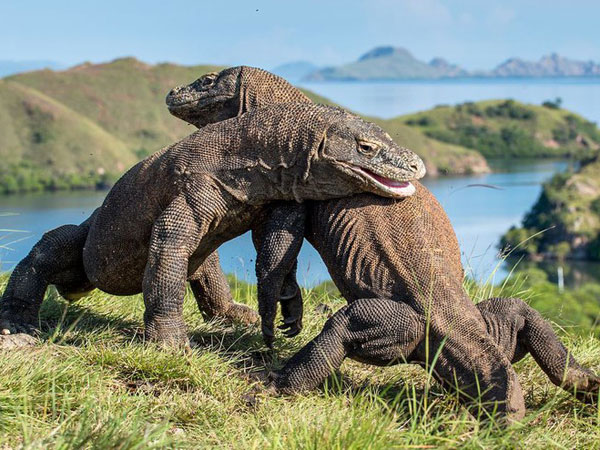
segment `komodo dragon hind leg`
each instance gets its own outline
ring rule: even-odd
[[[480,310],[488,328],[488,332],[505,352],[512,363],[520,360],[529,353],[554,384],[575,395],[579,400],[589,403],[598,403],[600,391],[600,378],[589,370],[581,366],[560,341],[549,323],[535,310],[518,298],[491,298],[476,305]]]
[[[229,285],[220,265],[217,252],[212,252],[205,260],[189,279],[190,285],[198,305],[198,307],[205,320],[209,320],[215,318],[222,318],[226,320],[243,324],[253,324],[259,322],[259,317],[257,312],[245,305],[234,302],[231,293]]]
[[[0,334],[5,335],[19,333],[33,333],[38,326],[38,315],[48,284],[57,284],[61,294],[75,291],[79,292],[90,291],[93,287],[87,278],[83,267],[82,256],[83,249],[88,233],[90,219],[79,225],[66,225],[45,233],[41,239],[17,266],[12,273],[7,286],[0,302]],[[31,341],[24,338],[24,344]],[[14,339],[10,347],[14,347]]]

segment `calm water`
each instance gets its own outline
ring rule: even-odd
[[[495,172],[489,175],[430,179],[424,181],[444,206],[457,232],[463,253],[463,262],[476,279],[487,279],[498,264],[496,245],[501,235],[512,225],[517,225],[539,195],[542,183],[554,174],[567,168],[567,163],[558,161],[511,161],[499,163],[490,161]],[[430,108],[438,104],[451,104],[472,100],[496,98],[511,98],[537,104],[545,100],[562,97],[564,106],[594,121],[600,121],[600,80],[561,79],[557,80],[471,80],[362,83],[305,83],[306,87],[355,111],[369,115],[388,117]],[[0,218],[0,268],[7,271],[24,256],[45,231],[67,223],[81,223],[102,201],[106,193],[90,192],[69,193],[61,192],[0,197],[0,213],[15,213]],[[245,279],[254,280],[254,251],[248,234],[222,245],[220,251],[222,264],[227,272],[232,272]],[[310,285],[330,278],[315,249],[305,244],[301,253],[298,278],[304,285]],[[573,265],[566,271],[573,283],[591,276],[600,280],[600,266],[585,265],[586,275],[580,275],[579,267]],[[506,273],[507,267],[501,266],[494,278],[499,281]],[[472,184],[490,184],[499,188],[467,187]],[[556,269],[548,264],[550,273]]]
[[[380,82],[319,82],[303,83],[302,86],[345,106],[350,109],[368,115],[389,118],[399,115],[428,109],[440,104],[454,104],[469,101],[510,98],[524,102],[538,105],[547,100],[559,97],[563,100],[563,107],[578,113],[591,120],[600,124],[600,78],[579,79],[573,78],[556,79],[488,79]]]
[[[487,279],[498,263],[496,246],[501,234],[511,226],[519,223],[522,217],[539,195],[542,182],[558,171],[566,170],[568,163],[560,161],[513,161],[500,163],[491,161],[491,165],[497,172],[485,175],[431,179],[426,179],[425,184],[438,198],[447,212],[457,232],[463,253],[463,260],[466,266],[477,279]],[[102,202],[105,192],[61,192],[0,197],[0,212],[10,212],[16,215],[0,216],[0,227],[19,231],[2,231],[0,243],[6,248],[0,249],[3,270],[9,269],[24,256],[45,231],[67,223],[81,223]],[[249,235],[247,234],[223,245],[220,250],[222,264],[227,272],[232,272],[244,279],[254,280],[254,265],[255,254]],[[306,242],[301,253],[298,278],[307,286],[330,278],[316,251]],[[473,184],[490,184],[498,189],[468,186]],[[501,279],[507,268],[501,267],[496,274],[496,279]]]

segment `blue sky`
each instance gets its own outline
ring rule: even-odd
[[[379,44],[407,47],[418,58],[428,60],[435,56],[442,56],[469,69],[490,68],[511,56],[534,59],[554,51],[573,58],[600,61],[600,0],[454,0],[347,0],[343,1],[229,0],[205,1],[184,0],[166,1],[147,0],[143,1],[111,0],[96,1],[36,0],[2,0],[0,4],[0,60],[55,60],[69,65],[85,61],[101,62],[124,56],[134,56],[148,62],[171,61],[181,63],[249,64],[269,68],[292,60],[308,60],[321,65],[333,65],[354,60],[361,54]]]

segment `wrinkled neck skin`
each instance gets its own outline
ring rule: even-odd
[[[224,136],[232,141],[223,146],[228,150],[221,153],[211,168],[213,176],[218,184],[236,198],[249,204],[256,205],[275,200],[290,200],[294,201],[330,199],[354,194],[365,190],[358,181],[343,172],[330,157],[323,155],[322,144],[326,137],[327,130],[333,121],[345,118],[345,113],[317,106],[292,103],[269,108],[262,108],[236,118],[205,128],[206,144],[210,146],[210,133],[216,133],[215,138],[223,142]]]
[[[238,162],[237,167],[224,170],[216,170],[212,176],[217,185],[239,201],[255,206],[278,200],[302,202],[306,200],[326,200],[353,195],[364,191],[364,187],[356,181],[334,167],[333,163],[324,158],[320,158],[318,154],[308,154],[304,152],[291,154],[272,147],[257,152],[256,147],[252,147],[251,152],[255,157],[248,158],[244,157],[236,158]]]

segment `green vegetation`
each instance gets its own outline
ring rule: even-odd
[[[511,100],[496,100],[473,103],[468,102],[454,106],[441,106],[431,110],[405,116],[405,123],[420,130],[428,136],[437,140],[477,150],[486,157],[497,158],[513,158],[575,156],[582,158],[600,148],[600,131],[596,125],[572,113],[546,105],[542,106],[527,105]]]
[[[516,297],[524,299],[528,304],[569,334],[600,337],[600,283],[591,281],[583,283],[575,288],[568,288],[561,292],[556,282],[550,280],[546,271],[536,267],[529,267],[519,262],[515,271],[501,286],[491,289],[491,294],[495,296]],[[568,277],[569,266],[564,268]],[[486,298],[492,295],[486,292]]]
[[[558,97],[554,100],[547,100],[542,103],[542,106],[552,109],[560,109],[562,104],[562,98]]]
[[[0,193],[71,188],[97,188],[112,183],[127,169],[140,159],[190,133],[190,126],[170,116],[164,104],[165,93],[175,85],[191,81],[207,71],[214,70],[214,66],[185,67],[167,64],[148,66],[129,57],[106,64],[95,65],[85,64],[58,73],[48,70],[31,72],[0,79]]]
[[[170,64],[147,65],[130,57],[103,64],[95,65],[87,63],[64,71],[55,72],[47,70],[24,73],[0,80],[0,193],[70,188],[94,188],[112,183],[127,169],[137,161],[182,138],[193,131],[193,127],[170,115],[164,103],[165,94],[174,86],[192,81],[206,72],[220,69],[214,66],[187,67]],[[385,129],[403,145],[410,146],[425,159],[431,172],[463,173],[469,170],[484,171],[488,168],[484,159],[475,151],[454,146],[427,138],[419,130],[409,127],[398,121],[381,121]],[[310,92],[305,91],[315,102],[333,104],[328,100]]]
[[[43,343],[36,348],[2,353],[0,372],[0,448],[24,447],[29,449],[76,448],[295,448],[444,448],[538,448],[553,447],[586,448],[600,439],[599,417],[596,407],[584,405],[551,384],[530,356],[516,366],[525,393],[528,412],[523,422],[503,429],[492,423],[480,423],[425,375],[422,369],[409,365],[381,368],[345,361],[339,377],[332,377],[324,389],[291,397],[277,397],[254,381],[254,375],[265,369],[275,368],[320,330],[328,316],[314,310],[322,302],[335,310],[345,304],[328,284],[305,292],[306,330],[293,340],[279,339],[276,343],[277,353],[271,354],[263,347],[257,329],[226,326],[217,322],[204,323],[189,294],[183,309],[195,344],[191,355],[163,350],[141,343],[143,303],[140,297],[119,298],[98,292],[71,305],[50,292],[42,310]],[[582,363],[600,372],[600,343],[590,336],[575,337],[573,328],[564,340]],[[255,287],[231,280],[236,300],[255,306]],[[488,294],[482,287],[475,292],[480,296]]]
[[[534,258],[561,259],[565,258],[600,261],[600,157],[585,162],[577,172],[558,174],[545,184],[539,198],[525,217],[521,227],[513,227],[502,237],[500,245],[503,247],[514,248],[514,254]],[[526,244],[518,245],[526,239]]]

